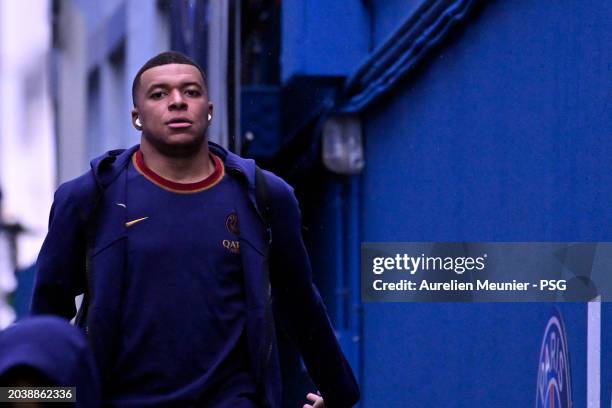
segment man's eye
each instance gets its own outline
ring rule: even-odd
[[[162,91],[158,91],[153,93],[150,95],[150,98],[155,99],[159,99],[163,97],[165,93]]]
[[[201,95],[201,94],[198,90],[192,89],[188,89],[187,91],[186,89],[186,94],[189,96],[193,97],[197,97]]]

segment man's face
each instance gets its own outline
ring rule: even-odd
[[[143,72],[140,78],[140,84],[136,96],[136,106],[132,113],[133,123],[138,118],[142,126],[144,142],[148,142],[161,152],[172,155],[190,154],[198,149],[205,140],[205,134],[208,127],[208,116],[212,111],[212,105],[209,101],[200,71],[194,66],[186,64],[168,64],[151,68]]]

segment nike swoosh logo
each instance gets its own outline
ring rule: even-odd
[[[137,223],[147,219],[150,217],[144,217],[142,218],[137,219],[130,221],[129,221],[125,223],[126,227],[130,227]]]

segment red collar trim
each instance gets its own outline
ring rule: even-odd
[[[162,177],[145,165],[142,153],[139,149],[132,157],[133,163],[137,171],[150,181],[162,188],[173,192],[182,193],[194,193],[209,189],[221,181],[225,172],[222,160],[217,156],[211,153],[210,154],[215,166],[213,173],[203,180],[192,183],[180,183],[172,181]]]

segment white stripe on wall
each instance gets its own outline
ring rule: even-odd
[[[599,296],[596,301],[588,303],[587,347],[587,408],[600,408],[600,391],[601,349],[601,304]]]

